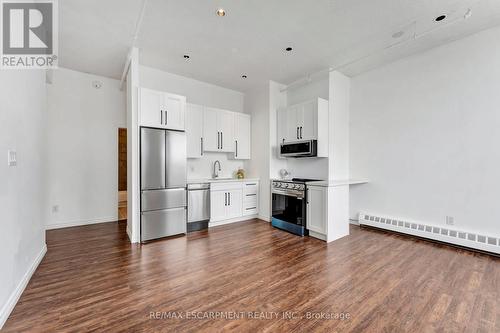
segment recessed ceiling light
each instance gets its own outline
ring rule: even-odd
[[[216,11],[216,14],[220,17],[222,17],[226,15],[226,13],[224,9],[220,8]]]
[[[292,47],[288,47],[285,49],[287,52],[291,52],[293,50]]]
[[[435,18],[436,23],[437,22],[444,20],[446,17],[446,15],[441,15]]]
[[[242,75],[241,77],[244,79],[248,78],[247,77],[247,75]]]
[[[189,58],[190,60],[190,56],[188,55],[184,55],[184,57],[183,55],[184,59],[188,60]]]
[[[404,35],[404,31],[399,31],[395,33],[392,36],[392,38],[396,38],[394,39],[400,38]]]

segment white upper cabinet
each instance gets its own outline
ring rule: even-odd
[[[220,141],[220,133],[218,128],[217,117],[217,109],[205,107],[203,111],[203,133],[204,151],[219,151]]]
[[[233,159],[251,159],[251,118],[249,115],[241,113],[234,113],[234,152]]]
[[[185,130],[185,119],[186,97],[153,90],[144,88],[140,88],[139,99],[139,103],[140,125],[149,127],[170,129],[181,130]]]
[[[204,150],[207,151],[230,152],[234,151],[233,140],[234,113],[229,111],[206,107],[204,110],[203,132],[204,144]]]
[[[219,124],[221,138],[220,143],[220,151],[225,152],[234,152],[234,146],[233,142],[234,138],[233,136],[234,130],[234,112],[227,111],[223,110],[220,110],[217,115],[217,119]]]
[[[163,127],[164,119],[164,113],[162,108],[163,98],[163,93],[147,89],[141,88],[139,97],[140,103],[140,125],[144,126],[155,127]]]
[[[317,157],[328,157],[328,101],[317,97],[317,99],[290,106],[285,108],[280,108],[277,113],[277,138],[279,146],[285,142],[290,142],[310,140],[317,140]]]
[[[204,110],[203,106],[191,104],[188,103],[186,110],[186,127],[187,149],[187,158],[202,158],[204,149],[203,126]]]
[[[301,140],[312,140],[318,138],[317,134],[318,126],[319,126],[318,122],[317,101],[310,101],[302,104],[298,112],[298,116],[299,136]]]

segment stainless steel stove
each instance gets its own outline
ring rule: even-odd
[[[272,225],[277,228],[302,236],[308,235],[306,220],[307,213],[306,182],[316,181],[313,179],[294,178],[290,180],[273,180],[271,185],[272,203]]]

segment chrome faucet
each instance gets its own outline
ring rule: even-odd
[[[217,178],[219,177],[219,173],[221,170],[221,165],[219,160],[216,160],[214,163],[213,178]],[[218,169],[217,171],[216,166],[218,163]]]

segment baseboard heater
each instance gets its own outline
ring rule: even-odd
[[[393,231],[403,233],[447,243],[493,253],[500,254],[500,238],[460,230],[456,230],[452,228],[438,226],[412,221],[407,221],[399,219],[382,216],[371,215],[364,213],[359,213],[359,224]]]

